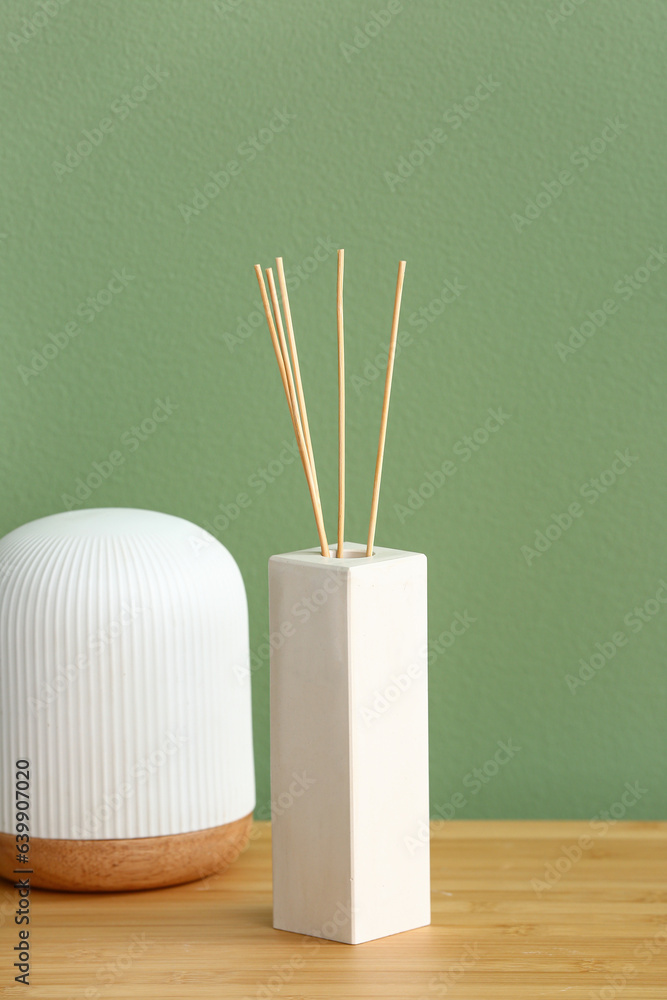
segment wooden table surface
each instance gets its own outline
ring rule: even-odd
[[[605,831],[593,830],[588,822],[479,822],[432,823],[432,926],[362,945],[350,946],[274,930],[271,925],[270,825],[256,824],[249,848],[226,874],[188,885],[138,893],[79,895],[34,890],[32,897],[31,948],[33,952],[30,989],[13,982],[12,955],[18,929],[12,921],[17,896],[9,883],[0,883],[0,996],[86,1000],[115,1000],[119,998],[277,998],[283,1000],[322,998],[465,998],[469,1000],[517,1000],[543,998],[575,1000],[667,1000],[667,823],[619,823]]]

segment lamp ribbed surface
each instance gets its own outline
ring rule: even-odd
[[[181,833],[225,824],[252,812],[255,801],[251,716],[247,606],[241,574],[230,553],[212,536],[184,519],[150,511],[114,508],[61,513],[26,524],[0,540],[0,832],[14,833],[14,761],[30,760],[30,834],[40,838],[97,839],[148,837]]]

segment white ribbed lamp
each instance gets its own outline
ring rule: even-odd
[[[247,606],[242,577],[231,555],[213,536],[181,518],[145,510],[111,508],[60,513],[24,525],[0,540],[0,859],[0,874],[13,879],[17,864],[14,772],[18,761],[29,761],[30,864],[33,884],[52,888],[114,890],[175,884],[226,868],[247,842],[255,796],[252,742]]]

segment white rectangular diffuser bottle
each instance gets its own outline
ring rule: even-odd
[[[363,545],[346,545],[344,558],[323,558],[317,549],[272,556],[269,562],[271,652],[271,753],[274,920],[275,928],[355,944],[429,924],[430,920],[427,664],[427,608],[426,557],[421,554],[378,547],[368,559]]]

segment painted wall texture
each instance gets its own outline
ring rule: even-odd
[[[316,544],[315,526],[252,270],[284,255],[329,536],[335,538],[336,466],[335,250],[344,246],[348,392],[348,539],[365,539],[397,263],[408,260],[377,537],[378,544],[423,551],[429,556],[432,805],[434,817],[593,817],[605,810],[626,818],[667,817],[665,770],[667,595],[664,306],[667,275],[664,180],[665,4],[649,1],[551,0],[488,2],[193,0],[5,0],[0,9],[3,163],[0,247],[2,258],[2,475],[1,532],[72,505],[149,507],[182,516],[212,530],[239,561],[249,593],[259,817],[268,816],[268,555]],[[392,707],[379,690],[377,715]]]

